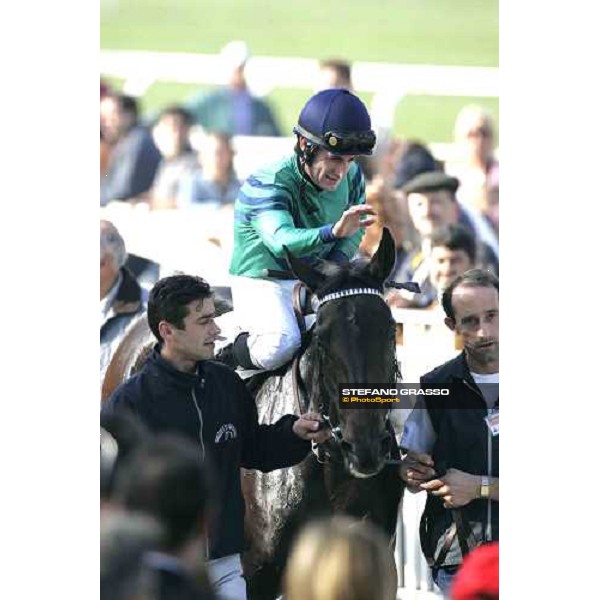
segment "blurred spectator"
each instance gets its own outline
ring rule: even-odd
[[[164,534],[160,545],[144,556],[144,564],[152,574],[156,592],[155,600],[211,600],[214,596],[208,578],[206,562],[206,536],[209,525],[209,508],[212,502],[213,483],[196,445],[183,437],[170,434],[159,436],[137,448],[128,464],[119,473],[115,486],[115,501],[129,511],[153,517],[163,528]]]
[[[160,159],[160,154],[154,143],[150,134],[138,121],[138,108],[137,101],[129,96],[118,94],[107,94],[100,102],[101,128],[101,135],[111,147],[107,168],[101,179],[100,194],[100,202],[102,206],[113,200],[125,200],[132,199],[149,190],[152,185]]]
[[[445,172],[444,164],[435,158],[429,149],[424,143],[414,140],[410,140],[401,144],[401,147],[395,173],[395,187],[404,193],[403,187],[418,175],[434,171]],[[472,231],[475,237],[479,237],[490,246],[497,258],[498,254],[497,240],[488,224],[484,224],[480,214],[458,203],[458,221]]]
[[[234,153],[229,135],[215,132],[206,132],[201,139],[198,156],[201,167],[201,171],[189,174],[182,180],[177,199],[178,206],[183,207],[198,203],[214,203],[220,206],[235,203],[241,184],[236,175],[233,162]]]
[[[112,415],[101,414],[101,434],[100,438],[101,448],[101,473],[100,484],[101,511],[112,508],[112,497],[115,481],[120,471],[134,451],[150,434],[149,430],[132,415],[124,414]]]
[[[376,221],[366,229],[359,248],[361,255],[371,258],[377,249],[382,235],[382,227],[388,227],[394,239],[396,250],[396,264],[400,263],[406,255],[404,242],[407,238],[407,227],[409,227],[409,216],[402,198],[387,185],[382,178],[378,178],[366,186],[366,204],[372,206],[376,214]]]
[[[211,131],[219,131],[235,135],[280,136],[280,131],[271,110],[266,102],[254,96],[249,92],[244,71],[250,55],[247,45],[241,41],[232,41],[222,49],[221,54],[223,69],[228,75],[228,85],[211,92],[198,95],[186,105],[198,123],[205,129]]]
[[[162,529],[157,521],[151,517],[119,511],[112,513],[101,521],[100,534],[100,600],[148,600],[151,596],[152,583],[148,580],[146,570],[143,563],[143,558],[146,553],[159,545],[162,535]]]
[[[397,579],[393,553],[384,535],[372,524],[347,517],[335,517],[309,524],[300,534],[295,542],[285,571],[284,582],[286,600],[396,600]]]
[[[337,88],[344,88],[353,91],[353,86],[351,76],[351,64],[345,60],[337,59],[326,59],[319,62],[319,83],[315,91],[319,91],[324,89]]]
[[[102,379],[113,353],[120,342],[129,324],[139,315],[144,312],[148,294],[140,285],[131,272],[125,266],[127,255],[124,241],[117,229],[111,222],[101,219],[100,225],[100,375]]]
[[[451,600],[499,600],[499,542],[493,542],[481,546],[472,551],[465,559],[462,566],[458,571],[453,582],[450,593]]]
[[[401,187],[407,198],[408,211],[412,222],[420,238],[419,245],[410,252],[402,264],[397,265],[391,279],[395,281],[405,281],[412,280],[416,271],[431,253],[431,237],[441,227],[459,223],[460,210],[455,194],[459,184],[457,179],[447,175],[441,171],[430,171],[419,174]],[[498,264],[496,256],[491,248],[482,240],[478,239],[475,234],[477,246],[477,265],[485,269],[490,269],[494,272],[498,273]]]
[[[483,209],[484,216],[488,221],[499,238],[499,170],[497,165],[492,168],[488,174],[486,200]]]
[[[193,123],[193,118],[189,112],[182,107],[174,105],[166,108],[161,113],[152,131],[154,141],[162,156],[150,193],[152,208],[175,208],[181,182],[186,176],[200,170],[196,155],[191,147],[189,138],[190,128]]]
[[[100,131],[100,175],[102,176],[106,171],[108,165],[110,154],[111,146],[104,137],[102,133],[102,125]],[[110,88],[101,78],[100,81],[100,101],[107,95],[112,92]]]
[[[492,170],[498,168],[498,162],[494,155],[495,145],[494,127],[491,115],[481,107],[474,105],[464,106],[456,118],[454,134],[457,153],[455,160],[448,162],[447,171],[459,179],[460,183],[460,188],[457,195],[459,201],[466,206],[481,213],[485,212],[488,178]]]
[[[400,143],[395,174],[394,185],[395,189],[400,189],[413,178],[422,173],[433,171],[443,171],[443,165],[433,155],[427,146],[422,142],[415,140],[408,140]]]
[[[476,242],[470,231],[460,224],[451,224],[438,229],[432,234],[430,254],[417,266],[411,280],[420,284],[421,292],[417,294],[403,290],[389,290],[386,295],[386,301],[392,306],[407,308],[431,308],[439,305],[441,295],[447,286],[457,277],[475,266],[476,256]]]
[[[159,278],[160,271],[161,267],[159,263],[145,257],[129,252],[127,255],[125,266],[135,278],[145,291],[149,291]]]

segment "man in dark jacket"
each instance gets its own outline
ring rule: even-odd
[[[195,441],[202,456],[209,456],[218,479],[216,494],[219,510],[213,528],[209,533],[209,569],[218,593],[226,598],[245,598],[245,583],[241,576],[240,553],[243,547],[244,506],[240,480],[240,467],[268,471],[294,465],[304,459],[310,449],[310,440],[321,442],[330,437],[328,432],[319,430],[319,416],[311,412],[301,416],[285,415],[273,425],[259,425],[255,403],[239,376],[230,368],[213,360],[215,340],[221,331],[214,320],[216,313],[210,285],[200,278],[184,275],[176,275],[159,280],[150,293],[147,312],[149,325],[158,342],[142,370],[119,387],[109,399],[104,411],[130,411],[140,419],[154,432],[177,432]]]
[[[464,346],[464,353],[421,377],[421,385],[445,384],[450,387],[450,397],[432,396],[428,398],[444,398],[443,402],[426,400],[424,407],[414,409],[405,424],[400,445],[407,452],[401,467],[401,475],[412,491],[424,490],[429,493],[421,522],[421,546],[430,566],[434,580],[445,594],[449,591],[452,579],[466,554],[477,545],[499,539],[499,470],[498,466],[499,432],[499,326],[499,282],[494,275],[479,269],[472,269],[455,279],[442,296],[446,325],[461,336]]]

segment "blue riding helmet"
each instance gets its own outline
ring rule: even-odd
[[[371,120],[368,112],[363,102],[348,90],[335,88],[320,91],[309,99],[301,111],[297,125],[293,128],[294,133],[305,138],[310,142],[334,154],[347,155],[371,155],[377,138],[371,127]]]

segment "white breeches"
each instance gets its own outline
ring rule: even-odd
[[[296,280],[269,280],[236,276],[231,278],[232,296],[236,321],[241,330],[249,332],[248,345],[251,358],[255,365],[268,370],[277,368],[290,360],[301,345],[301,336],[294,313],[292,295]]]

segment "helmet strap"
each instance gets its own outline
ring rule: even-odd
[[[309,140],[302,136],[298,135],[298,139],[295,150],[300,162],[302,167],[311,165],[319,148],[316,144],[313,143]],[[302,139],[304,139],[306,144],[304,149],[301,148],[300,141]]]

